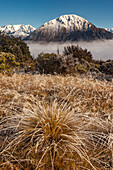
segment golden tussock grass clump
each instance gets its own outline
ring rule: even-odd
[[[34,75],[19,75],[15,74],[11,77],[0,75],[0,132],[0,142],[1,146],[0,151],[0,167],[3,169],[37,169],[41,170],[50,169],[96,169],[94,170],[112,169],[113,139],[113,101],[112,103],[113,95],[113,86],[112,82],[100,81],[94,80],[90,77],[88,78],[77,76],[76,77],[68,76]]]
[[[96,117],[95,118],[87,115],[81,114],[75,114],[75,110],[72,110],[66,103],[60,106],[55,100],[52,105],[44,105],[39,102],[35,103],[35,107],[32,107],[29,103],[29,109],[24,108],[23,112],[19,114],[14,114],[8,117],[6,117],[0,122],[1,126],[1,134],[5,140],[2,144],[1,151],[1,167],[5,169],[9,168],[9,167],[13,168],[18,167],[20,170],[22,167],[30,169],[73,169],[79,169],[88,168],[93,169],[110,168],[111,164],[112,152],[111,147],[112,143],[111,141],[112,139],[110,135],[113,131],[111,121],[107,122],[103,120]]]

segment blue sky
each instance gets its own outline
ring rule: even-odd
[[[29,24],[37,28],[38,27],[42,25],[44,23],[50,20],[65,14],[75,14],[80,16],[86,19],[90,22],[99,27],[108,28],[112,27],[113,29],[113,0],[55,0],[7,0],[0,0],[0,26],[11,24]]]

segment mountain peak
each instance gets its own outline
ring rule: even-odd
[[[68,14],[70,15],[63,15],[57,18],[45,23],[42,27],[46,27],[50,28],[48,27],[52,28],[50,27],[54,28],[52,27],[59,29],[63,27],[67,29],[73,29],[71,30],[75,29],[77,30],[90,29],[88,28],[92,26],[91,25],[88,21],[81,17],[73,14]]]
[[[113,34],[109,32],[104,29],[98,28],[94,25],[85,19],[77,15],[73,14],[68,14],[70,15],[63,15],[48,22],[47,22],[40,27],[36,29],[33,33],[31,33],[29,37],[26,38],[26,40],[42,41],[49,42],[57,42],[74,41],[79,41],[81,40],[88,41],[96,40],[101,39],[99,40],[106,39],[111,39],[113,38]]]
[[[85,20],[85,19],[77,15],[73,14],[69,14],[67,15],[63,15],[57,18],[62,19],[64,19],[69,21],[72,20]]]

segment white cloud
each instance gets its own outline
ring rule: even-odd
[[[29,41],[27,41],[27,43],[29,46],[31,53],[35,58],[37,57],[39,53],[44,52],[53,53],[57,53],[57,49],[58,47],[61,55],[64,47],[65,46],[70,45],[74,44],[72,45],[77,45],[77,44],[83,48],[84,49],[86,48],[91,51],[92,54],[94,59],[100,59],[104,60],[111,59],[113,60],[113,40],[104,40],[106,41],[101,41],[85,42],[81,42],[83,41],[75,43],[74,41],[74,43],[70,42],[66,43],[49,43],[45,44]]]

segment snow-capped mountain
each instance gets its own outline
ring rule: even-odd
[[[112,32],[113,34],[113,28],[106,28],[106,30]]]
[[[55,30],[56,32],[56,28],[58,31],[62,30],[62,28],[66,28],[66,30],[68,30],[70,32],[76,30],[82,30],[80,31],[88,30],[91,26],[91,25],[88,21],[83,18],[76,15],[65,15],[61,16],[58,18],[52,20],[44,24],[42,27],[48,27],[46,28],[51,30],[51,28]]]
[[[31,34],[35,29],[35,28],[30,25],[4,25],[6,26],[1,26],[0,29],[0,31],[5,33],[9,35],[10,37],[12,35],[16,37],[21,37],[23,39]]]
[[[112,34],[104,29],[98,28],[97,28],[92,24],[90,22],[79,16],[73,14],[71,15],[64,15],[50,21],[46,23],[37,29],[32,33],[31,33],[29,37],[27,37],[28,40],[43,41],[71,41],[84,40],[86,41],[98,39],[108,39],[113,38],[113,34]]]

